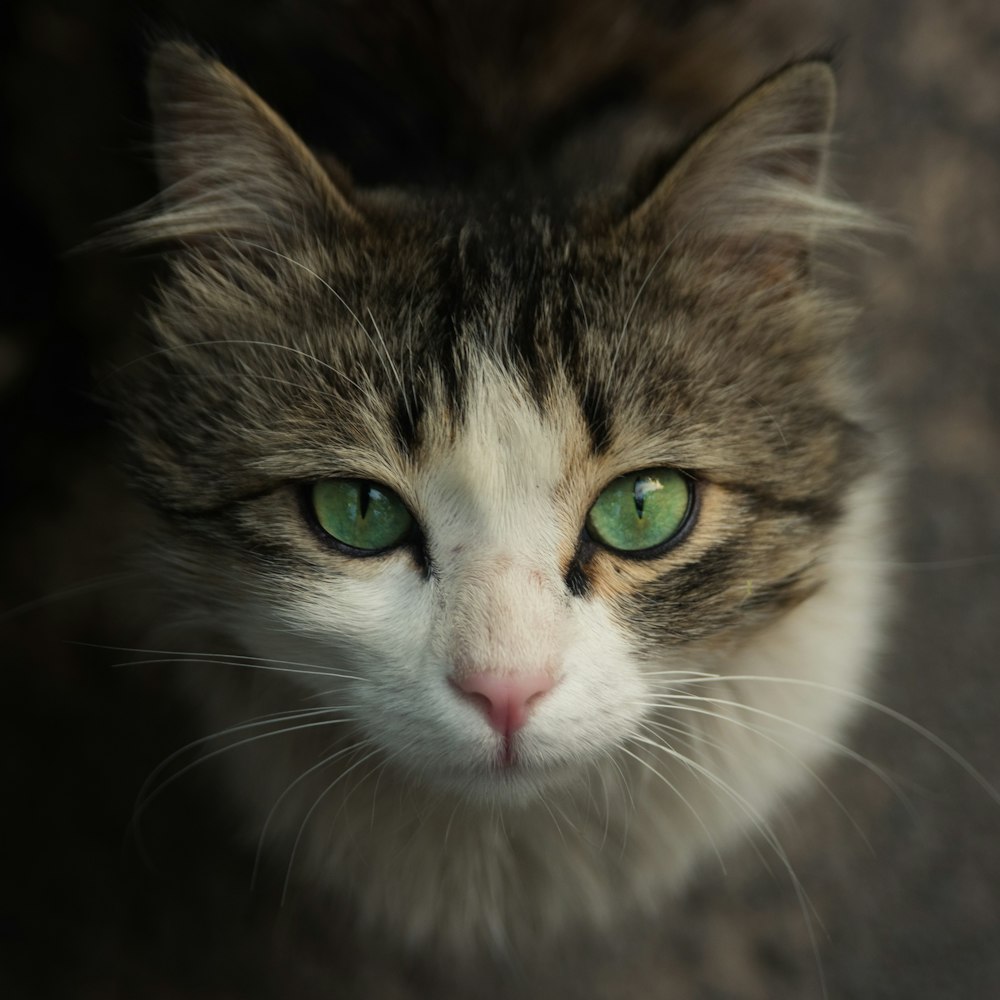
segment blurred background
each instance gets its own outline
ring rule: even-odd
[[[152,38],[189,37],[223,55],[309,139],[332,114],[363,115],[378,98],[345,71],[332,72],[313,37],[323,3],[8,0],[0,8],[0,217],[4,230],[0,287],[0,588],[3,890],[0,894],[0,994],[6,997],[379,998],[520,996],[763,1000],[816,998],[990,998],[1000,996],[1000,806],[956,758],[1000,788],[1000,6],[991,0],[844,2],[634,2],[669,29],[673,19],[728,34],[744,62],[747,82],[798,55],[834,47],[842,89],[835,176],[846,192],[902,229],[856,262],[864,303],[857,345],[891,428],[900,462],[896,611],[874,698],[934,734],[933,740],[873,709],[858,719],[850,744],[903,789],[900,797],[872,770],[842,759],[824,775],[835,798],[820,791],[792,803],[777,824],[812,915],[779,865],[769,873],[750,845],[722,872],[712,866],[656,925],[646,923],[514,982],[483,974],[468,979],[355,938],[333,903],[303,900],[281,908],[267,877],[251,890],[252,853],[236,843],[232,819],[197,773],[162,797],[146,825],[148,860],[128,832],[136,792],[156,764],[191,737],[190,725],[155,671],[115,666],[130,657],[99,647],[136,644],[124,557],[138,530],[115,465],[105,377],[131,337],[157,262],[140,256],[78,248],[155,192],[142,79]],[[342,154],[361,180],[379,180],[361,142]]]

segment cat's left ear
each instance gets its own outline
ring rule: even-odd
[[[156,163],[162,186],[161,210],[132,228],[140,239],[206,242],[221,237],[264,238],[320,222],[338,224],[362,220],[344,184],[337,183],[285,121],[237,76],[217,61],[185,43],[164,43],[153,53],[148,84],[154,117]]]
[[[731,246],[769,248],[771,259],[788,253],[797,256],[818,241],[865,224],[864,212],[825,194],[826,165],[836,94],[834,76],[827,63],[815,61],[792,66],[759,86],[696,139],[629,216],[624,225],[654,229],[668,238],[687,234],[694,238],[705,236]]]

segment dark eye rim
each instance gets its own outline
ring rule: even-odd
[[[646,549],[634,550],[623,550],[610,545],[592,536],[587,528],[585,519],[581,534],[581,540],[585,545],[608,552],[620,558],[637,561],[644,561],[659,558],[680,545],[688,538],[697,522],[701,504],[702,484],[698,477],[688,470],[667,466],[649,467],[624,474],[608,482],[594,498],[587,510],[588,514],[603,492],[617,479],[632,475],[639,476],[645,473],[651,473],[659,469],[668,469],[682,476],[687,485],[688,501],[683,517],[676,531],[664,541]]]
[[[418,562],[423,563],[424,541],[417,518],[396,491],[377,480],[362,476],[330,476],[298,483],[296,489],[300,510],[304,520],[316,538],[324,545],[352,558],[368,558],[385,556],[401,549],[411,549]],[[369,482],[395,497],[402,503],[410,517],[410,525],[406,534],[398,541],[391,545],[376,549],[362,549],[343,542],[325,530],[319,521],[312,499],[312,492],[318,483],[332,480],[359,480]]]

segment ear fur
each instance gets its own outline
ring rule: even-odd
[[[812,61],[794,65],[757,87],[691,144],[645,200],[631,214],[625,224],[756,243],[763,237],[775,237],[797,253],[817,241],[871,226],[864,212],[825,193],[825,172],[836,93],[833,73],[825,62]]]
[[[163,188],[160,211],[126,227],[125,238],[140,242],[167,240],[201,240],[235,235],[257,236],[301,228],[307,219],[360,220],[360,213],[286,122],[233,73],[192,46],[173,42],[161,45],[152,56],[148,85],[154,115],[156,162]]]

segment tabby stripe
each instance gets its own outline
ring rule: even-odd
[[[828,526],[840,520],[843,515],[843,505],[839,497],[826,496],[806,497],[780,497],[768,491],[758,488],[741,485],[736,488],[751,498],[757,505],[779,513],[804,518],[818,526]]]
[[[579,405],[587,426],[593,452],[597,455],[605,453],[611,444],[611,417],[606,391],[593,380],[589,378],[584,384],[578,387]]]

